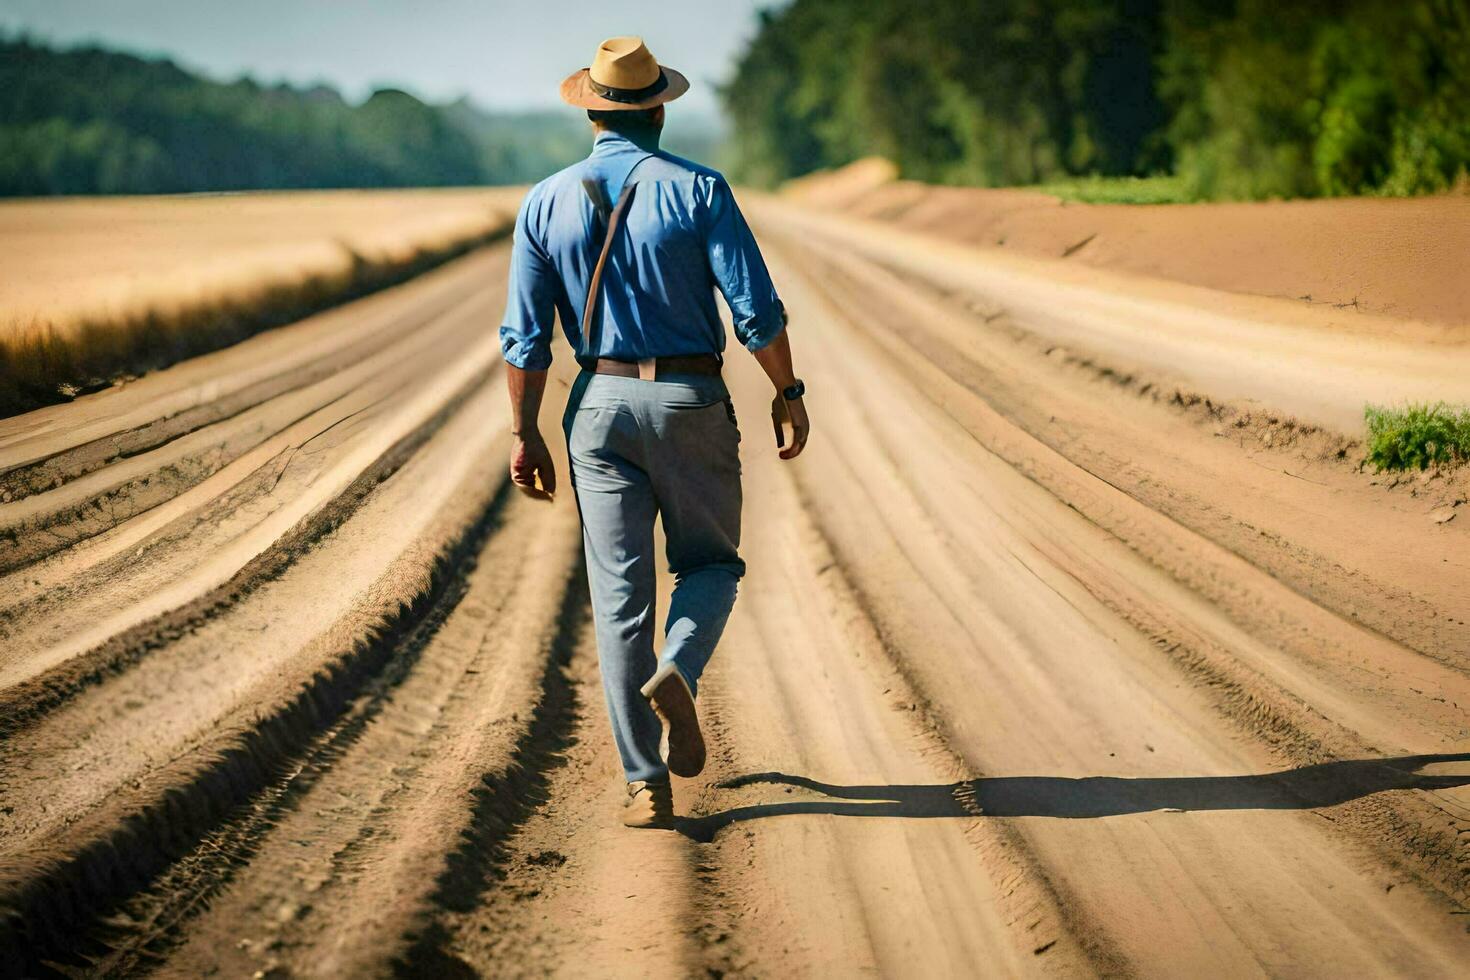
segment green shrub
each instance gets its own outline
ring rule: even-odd
[[[1430,465],[1449,465],[1470,461],[1470,408],[1453,408],[1443,403],[1431,404],[1410,404],[1400,408],[1365,406],[1365,416],[1368,432],[1366,461],[1378,470],[1426,469]]]

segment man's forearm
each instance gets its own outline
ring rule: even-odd
[[[513,434],[524,440],[540,439],[538,416],[546,384],[548,371],[544,370],[527,370],[507,364],[507,384],[511,402]]]
[[[754,353],[755,358],[778,391],[783,391],[793,385],[796,381],[789,339],[787,332],[784,328],[778,336],[764,347]]]

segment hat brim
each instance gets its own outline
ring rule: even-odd
[[[672,101],[686,93],[689,88],[689,81],[677,70],[661,65],[661,69],[668,80],[666,87],[656,94],[636,103],[614,101],[598,95],[591,87],[589,67],[570,74],[560,85],[560,97],[568,104],[587,109],[613,111],[646,109]]]

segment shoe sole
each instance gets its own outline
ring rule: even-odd
[[[706,761],[706,748],[702,735],[692,694],[682,676],[671,662],[662,665],[641,691],[667,726],[669,749],[667,764],[672,774],[687,778],[697,776],[703,771]]]

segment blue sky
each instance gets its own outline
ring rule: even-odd
[[[532,108],[558,106],[557,83],[570,71],[586,65],[601,38],[617,34],[642,34],[659,60],[683,71],[694,85],[679,107],[713,116],[719,110],[713,84],[726,78],[737,54],[754,31],[758,9],[781,5],[784,0],[603,0],[564,0],[514,3],[465,0],[60,0],[0,0],[0,29],[65,44],[91,40],[138,53],[167,55],[184,65],[227,80],[248,72],[261,81],[326,82],[358,100],[380,85],[399,86],[434,102],[466,94],[488,108]]]

